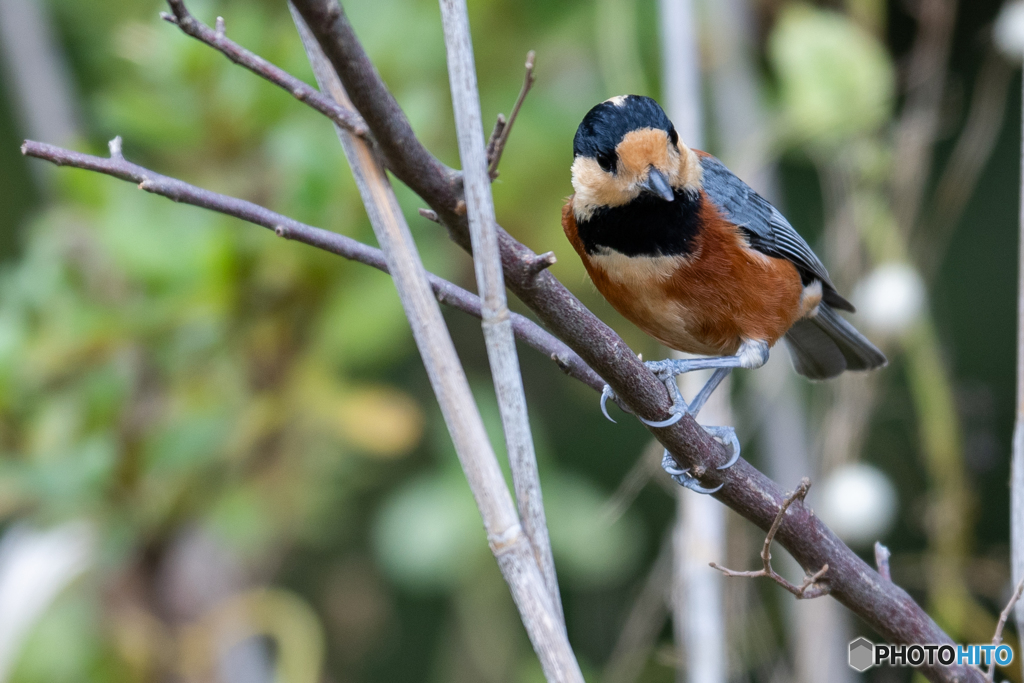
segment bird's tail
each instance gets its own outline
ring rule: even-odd
[[[820,303],[816,315],[797,321],[787,333],[786,338],[795,369],[800,374],[812,379],[827,379],[840,374],[845,370],[868,370],[887,365],[887,360],[883,353],[849,323],[825,303]]]

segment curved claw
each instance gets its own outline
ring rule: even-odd
[[[684,412],[678,412],[672,414],[670,417],[662,421],[649,421],[641,417],[637,416],[638,420],[644,424],[651,427],[660,428],[667,427],[675,424],[682,419]]]
[[[663,455],[662,464],[662,468],[679,484],[699,494],[712,494],[720,490],[725,484],[712,488],[703,487],[697,479],[689,474],[689,469],[679,469],[668,450],[665,450]]]
[[[661,465],[662,469],[667,472],[670,476],[674,477],[686,474],[689,470],[679,469],[676,462],[667,449],[664,449]]]
[[[605,384],[603,388],[600,401],[600,405],[601,411],[605,418],[613,423],[617,423],[608,413],[606,404],[608,400],[614,397],[614,393],[609,385]]]
[[[725,426],[704,426],[703,428],[714,437],[721,439],[726,446],[730,449],[732,454],[730,460],[725,464],[716,468],[718,470],[724,470],[729,468],[735,464],[738,460],[740,455],[740,445],[734,428]]]
[[[675,480],[685,487],[697,493],[706,495],[715,493],[724,487],[724,483],[712,488],[702,487],[697,479],[685,473]]]

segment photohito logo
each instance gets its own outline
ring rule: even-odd
[[[923,644],[891,645],[875,644],[861,636],[849,644],[849,666],[859,672],[863,672],[874,666],[886,665],[891,666],[919,666],[923,664],[947,666],[955,665],[989,666],[993,663],[1003,667],[1013,661],[1013,650],[1007,645],[977,645]]]

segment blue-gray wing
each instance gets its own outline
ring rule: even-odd
[[[743,232],[752,248],[769,256],[785,259],[797,266],[805,285],[815,278],[823,283],[823,298],[834,307],[850,311],[854,310],[853,306],[837,293],[824,266],[805,241],[778,210],[730,171],[716,157],[701,155],[700,160],[703,171],[703,188],[708,198],[713,202],[726,218],[736,224]]]

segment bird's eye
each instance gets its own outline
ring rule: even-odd
[[[617,154],[601,152],[597,154],[596,158],[601,168],[607,172],[612,172],[617,163]]]
[[[678,146],[678,140],[679,138],[676,130],[673,125],[669,130],[669,137],[673,145]]]

